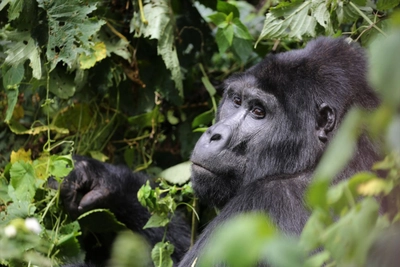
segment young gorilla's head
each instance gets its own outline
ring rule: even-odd
[[[234,75],[225,82],[225,91],[219,107],[216,123],[207,130],[198,141],[192,154],[192,181],[194,190],[199,197],[217,207],[221,207],[234,196],[241,187],[259,178],[269,177],[273,179],[278,175],[288,175],[313,170],[330,140],[335,133],[346,112],[353,106],[358,105],[369,109],[378,105],[378,100],[366,81],[366,63],[363,51],[356,45],[350,45],[343,39],[320,38],[309,43],[304,49],[268,56],[261,62],[243,73]]]

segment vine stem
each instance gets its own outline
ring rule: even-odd
[[[357,13],[359,13],[361,17],[362,17],[374,28],[379,32],[386,37],[388,36],[368,18],[355,4],[350,1],[349,2],[349,3]]]
[[[148,23],[148,22],[145,17],[144,12],[143,4],[142,0],[138,0],[140,12],[141,19],[144,24],[147,25]]]

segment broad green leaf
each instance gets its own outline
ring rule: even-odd
[[[156,267],[171,267],[173,266],[173,262],[171,258],[171,256],[174,250],[174,246],[170,243],[168,242],[162,243],[164,242],[158,242],[153,248],[151,255],[153,262]]]
[[[162,123],[165,119],[165,118],[159,111],[159,109],[157,105],[152,111],[147,113],[134,116],[128,118],[128,122],[132,125],[134,125],[139,126],[143,128],[148,127],[152,127],[154,123]]]
[[[218,226],[214,231],[202,255],[198,260],[196,266],[204,267],[213,266],[217,263],[224,262],[229,266],[235,267],[250,266],[255,266],[258,260],[260,260],[265,252],[264,249],[267,244],[278,234],[271,221],[264,214],[250,213],[237,216]]]
[[[218,28],[216,35],[216,40],[219,50],[219,51],[221,54],[225,52],[232,44],[233,38],[233,26],[231,25],[229,25],[225,28]]]
[[[179,123],[179,119],[174,115],[174,110],[168,110],[167,113],[167,118],[168,122],[172,125],[175,125]]]
[[[32,69],[32,73],[33,77],[39,80],[42,76],[42,69],[40,56],[39,52],[39,48],[36,43],[34,39],[31,38],[29,32],[14,32],[10,34],[9,38],[17,41],[11,48],[6,51],[7,56],[5,60],[5,64],[14,66],[23,65],[27,59],[31,60],[29,65]]]
[[[313,14],[318,23],[325,28],[327,28],[329,24],[330,20],[330,15],[326,5],[326,2],[324,1],[320,1],[316,7],[313,7]]]
[[[79,223],[75,221],[68,224],[64,225],[60,228],[60,233],[57,237],[57,241],[56,246],[59,251],[59,255],[60,254],[64,257],[72,257],[76,258],[81,252],[81,249],[79,241],[77,237],[81,235]]]
[[[32,201],[33,198],[36,192],[35,180],[35,173],[32,165],[21,161],[20,161],[13,164],[10,170],[10,175],[11,177],[10,184],[14,189],[16,198],[21,201]]]
[[[105,155],[105,154],[100,151],[89,151],[90,156],[93,158],[102,162],[106,162],[109,158],[109,157]]]
[[[217,11],[224,13],[227,15],[232,14],[234,18],[236,18],[240,16],[239,11],[236,6],[229,3],[225,1],[218,0],[217,5]]]
[[[241,22],[239,18],[234,18],[233,20],[235,36],[239,38],[249,40],[253,40],[253,38],[249,32],[246,26]]]
[[[107,53],[106,49],[106,45],[102,42],[97,42],[91,49],[91,53],[87,54],[83,53],[79,55],[80,67],[82,69],[88,69],[92,67],[98,62],[105,58]]]
[[[245,62],[249,59],[253,52],[252,43],[253,45],[252,41],[240,38],[234,37],[232,45],[232,50],[236,56],[238,58],[242,61],[240,62]]]
[[[324,231],[327,226],[332,222],[330,218],[328,213],[324,210],[318,208],[314,209],[305,226],[302,231],[299,244],[307,252],[311,252],[316,249],[322,244],[319,238]]]
[[[101,39],[105,41],[104,42],[106,47],[106,52],[108,57],[110,57],[112,53],[117,55],[121,57],[129,62],[131,62],[132,58],[132,56],[128,49],[129,43],[130,42],[125,39],[118,39],[118,41],[114,41],[114,40],[105,36]]]
[[[311,7],[313,3],[309,0],[303,2],[301,1],[297,1],[293,2],[290,6],[285,5],[278,8],[271,9],[269,13],[266,14],[266,20],[265,18],[263,29],[256,44],[263,39],[276,39],[285,37],[302,39],[302,36],[307,35],[314,37],[315,35],[316,19],[308,14],[312,12]]]
[[[30,162],[32,162],[31,155],[32,154],[30,149],[29,148],[26,152],[24,148],[21,148],[17,151],[12,151],[10,157],[10,163],[14,164],[15,163],[19,161]]]
[[[183,78],[175,45],[175,20],[169,0],[161,0],[155,2],[151,1],[146,3],[143,8],[145,18],[148,22],[147,24],[142,22],[139,15],[135,13],[130,25],[131,32],[135,32],[135,37],[139,37],[141,36],[158,40],[157,50],[159,55],[161,55],[166,67],[171,71],[172,79],[175,83],[175,85],[179,92],[179,96],[183,99]]]
[[[18,98],[19,91],[18,88],[12,88],[14,89],[9,89],[6,91],[7,99],[7,107],[5,119],[4,121],[8,124],[10,124],[11,119],[12,121],[12,116],[17,102]]]
[[[190,160],[185,162],[181,163],[171,167],[163,171],[159,174],[159,176],[165,179],[169,182],[175,184],[183,184],[190,180],[191,174],[191,164]]]
[[[68,175],[69,173],[73,168],[73,161],[71,155],[60,156],[56,155],[52,155],[50,158],[49,171],[49,173],[57,178],[57,180]]]
[[[226,19],[227,15],[223,13],[219,12],[216,13],[209,16],[207,17],[210,18],[213,23],[217,26],[224,25],[226,25]]]
[[[76,89],[73,77],[69,74],[65,73],[61,71],[52,71],[50,74],[50,91],[57,96],[63,99],[67,99],[74,95]]]
[[[373,179],[358,186],[358,193],[365,196],[378,196],[384,194],[388,194],[393,188],[393,182],[382,179]]]
[[[352,2],[359,6],[365,6],[366,2],[366,0],[351,0]]]
[[[151,249],[147,242],[142,235],[133,232],[129,230],[130,231],[124,231],[119,234],[113,244],[112,249],[111,258],[108,266],[128,267],[132,267],[151,266],[151,255],[150,253]]]
[[[30,203],[32,202],[30,201],[21,201],[13,196],[12,195],[13,201],[13,202],[7,205],[7,210],[5,211],[0,212],[0,224],[1,226],[5,226],[11,221],[15,219],[22,218],[26,218],[33,215],[36,209],[36,207]],[[9,194],[10,192],[10,187],[9,189]],[[12,187],[11,190],[13,190]]]
[[[24,77],[25,71],[23,64],[19,64],[21,65],[15,65],[11,66],[3,65],[2,70],[2,74],[3,86],[6,90],[9,89],[13,89],[18,88],[18,86]]]
[[[351,263],[355,266],[364,266],[365,264],[366,256],[377,231],[376,224],[378,216],[379,207],[375,199],[371,198],[364,199],[339,220],[326,229],[326,231],[320,236],[325,248],[331,253],[338,266],[345,266]]]
[[[378,10],[386,10],[391,9],[399,5],[400,4],[400,0],[379,0],[376,2],[376,6]]]
[[[94,17],[90,18],[87,16],[96,9],[96,3],[79,0],[71,0],[67,1],[61,0],[48,1],[44,0],[38,0],[39,7],[43,8],[47,15],[49,31],[49,36],[46,55],[50,63],[50,71],[54,69],[58,62],[63,62],[67,64],[70,69],[76,69],[78,66],[78,56],[83,53],[88,54],[92,53],[91,48],[93,45],[92,38],[100,29],[105,22]]]
[[[9,21],[11,21],[19,17],[20,13],[21,13],[24,2],[23,0],[2,0],[0,4],[0,12],[7,4],[11,4],[10,5],[8,9],[8,17]]]
[[[202,113],[195,117],[192,123],[192,128],[196,128],[200,126],[205,126],[210,124],[214,118],[215,114],[214,113],[214,109],[212,109]]]
[[[170,221],[170,220],[167,215],[163,216],[164,215],[154,214],[149,218],[149,219],[146,224],[143,228],[143,229],[157,227],[163,227],[167,225]]]
[[[400,30],[392,31],[387,38],[381,38],[374,41],[370,47],[370,63],[369,78],[376,89],[380,92],[380,96],[382,97],[385,104],[389,106],[392,110],[396,110],[400,104],[400,91],[399,87],[400,81],[400,53],[398,53],[400,45]]]
[[[94,209],[83,214],[79,216],[77,220],[78,220],[82,228],[85,228],[93,232],[100,233],[109,232],[113,232],[127,229],[125,225],[117,220],[115,216],[111,211],[104,209]]]

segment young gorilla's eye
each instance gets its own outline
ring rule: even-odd
[[[241,98],[237,96],[236,95],[233,99],[233,103],[238,106],[241,106],[242,102]]]
[[[262,108],[256,107],[251,110],[252,114],[253,114],[258,118],[264,118],[265,116],[265,112]]]

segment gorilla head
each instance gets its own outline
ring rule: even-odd
[[[197,143],[192,155],[192,181],[194,190],[199,197],[216,206],[223,207],[244,186],[259,178],[276,179],[277,175],[291,175],[313,170],[318,162],[327,145],[334,135],[346,112],[353,106],[359,106],[370,109],[378,105],[378,100],[366,80],[366,63],[363,52],[358,46],[349,44],[343,39],[320,38],[309,43],[306,48],[268,56],[261,62],[243,73],[234,75],[225,82],[225,91],[219,106],[216,123],[205,132]],[[354,173],[359,166],[371,165],[372,161],[365,164],[354,164],[350,167]],[[362,144],[366,147],[371,148],[370,144]],[[369,151],[367,155],[375,152]]]

